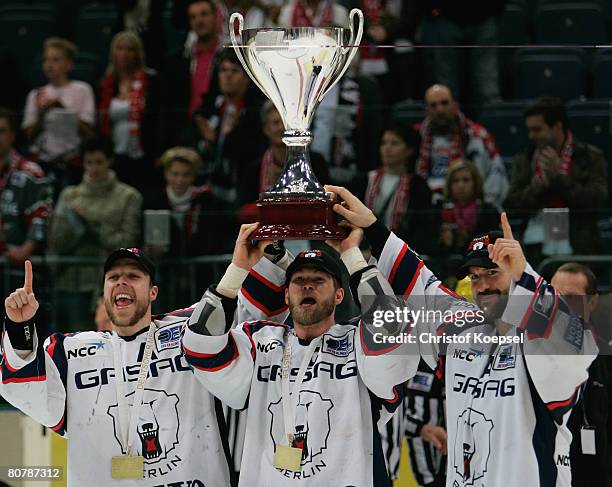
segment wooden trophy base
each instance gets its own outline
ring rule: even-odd
[[[290,196],[271,196],[266,195],[256,204],[259,210],[260,226],[251,237],[256,240],[270,239],[275,240],[323,240],[332,239],[341,240],[348,236],[349,231],[342,227],[338,226],[337,215],[332,209],[336,201],[325,196],[321,197],[303,196],[294,195]]]

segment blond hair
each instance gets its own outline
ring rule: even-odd
[[[476,199],[483,199],[484,195],[483,190],[483,183],[482,178],[477,168],[470,160],[463,158],[456,160],[450,164],[445,183],[444,196],[447,201],[451,199],[451,192],[452,180],[455,174],[460,171],[466,169],[470,172],[473,182],[473,192]]]
[[[52,48],[58,49],[63,51],[66,56],[72,61],[76,59],[78,52],[76,45],[72,42],[66,39],[59,37],[50,37],[45,40],[43,46],[43,51],[47,49]]]
[[[162,155],[160,159],[160,163],[164,170],[168,170],[171,166],[173,162],[177,161],[188,164],[196,177],[199,173],[202,164],[202,160],[198,153],[193,149],[186,147],[177,146],[166,150]]]
[[[143,69],[145,68],[145,60],[144,49],[142,41],[138,35],[132,31],[121,31],[114,36],[111,42],[109,53],[109,63],[106,71],[107,75],[116,72],[114,58],[114,52],[117,45],[120,41],[124,40],[128,42],[132,48],[134,48],[137,54],[136,66],[136,70]]]

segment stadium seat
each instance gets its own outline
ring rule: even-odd
[[[537,8],[535,16],[535,22],[536,42],[542,44],[569,44],[592,45],[604,43],[606,39],[605,19],[603,9],[596,3],[570,3],[560,2],[558,3],[545,3]]]
[[[515,79],[515,97],[521,99],[535,98],[542,95],[558,96],[566,100],[586,95],[586,62],[583,54],[569,52],[565,53],[557,52],[539,52],[529,49],[522,49],[516,52],[514,73]]]
[[[486,128],[495,138],[499,147],[501,156],[506,160],[525,149],[528,143],[527,132],[525,125],[523,114],[524,109],[528,103],[526,99],[509,102],[497,102],[486,105],[482,110],[478,118],[478,122]]]
[[[420,124],[426,116],[425,111],[425,106],[423,102],[408,99],[397,103],[392,107],[392,118],[398,122],[411,125]]]
[[[53,21],[53,17],[47,14],[42,13],[30,14],[23,14],[16,13],[10,14],[0,15],[0,45],[8,46],[8,49],[16,55],[22,67],[22,72],[26,73],[30,66],[31,61],[41,52],[44,40],[52,35]]]
[[[567,108],[570,128],[575,134],[578,139],[591,144],[604,151],[607,161],[612,161],[612,126],[611,122],[612,114],[612,101],[608,99],[603,100],[575,101],[568,103]]]
[[[87,5],[81,9],[78,18],[76,38],[76,43],[83,51],[95,53],[105,62],[108,58],[110,43],[114,34],[114,29],[117,18],[117,13],[113,6],[109,6],[94,4]]]
[[[592,96],[595,98],[612,98],[612,49],[603,49],[597,51],[594,56],[592,64],[592,77],[593,83]]]
[[[53,16],[55,12],[55,6],[50,3],[44,3],[20,2],[18,3],[8,2],[0,5],[0,17],[4,17],[6,15],[11,15],[15,14],[20,15],[33,15],[40,14]]]

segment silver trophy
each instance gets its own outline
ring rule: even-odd
[[[230,18],[229,29],[233,47],[246,72],[253,81],[274,104],[283,120],[285,130],[283,140],[288,149],[287,160],[283,171],[276,184],[269,190],[261,194],[258,204],[261,225],[253,236],[257,239],[306,239],[317,240],[345,238],[346,231],[337,225],[336,216],[332,209],[335,195],[326,192],[315,176],[311,167],[307,148],[313,138],[309,127],[316,109],[323,98],[344,74],[357,51],[363,32],[363,13],[358,8],[350,11],[348,28],[332,27],[317,28],[311,27],[243,29],[244,19],[240,13],[233,13]],[[356,32],[354,31],[355,18],[359,18]],[[234,29],[238,20],[238,34]]]

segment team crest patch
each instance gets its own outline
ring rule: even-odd
[[[179,347],[180,339],[181,325],[173,325],[175,326],[166,327],[161,329],[156,332],[155,337],[156,346],[159,353],[165,350]]]
[[[514,368],[516,364],[516,355],[514,349],[515,344],[510,344],[501,346],[495,357],[493,365],[493,370],[504,370]]]
[[[539,287],[541,288],[538,291],[538,295],[533,304],[533,311],[538,314],[547,318],[550,316],[555,306],[557,298],[555,291],[553,287],[549,285]]]
[[[351,335],[355,332],[350,331],[340,337],[336,337],[331,335],[325,335],[323,340],[322,353],[328,353],[337,357],[347,357],[353,350],[353,338]]]

